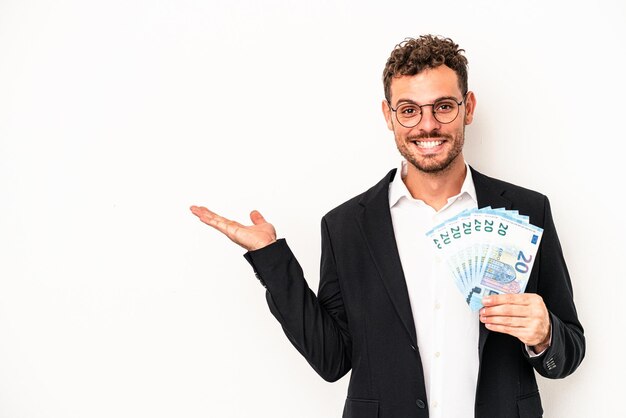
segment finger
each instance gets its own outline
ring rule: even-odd
[[[502,316],[506,316],[525,317],[530,315],[530,308],[526,305],[502,304],[481,308],[480,313],[481,317]]]
[[[198,216],[198,215],[202,209],[207,209],[205,208],[194,205],[193,204],[190,208],[191,211],[194,215]]]
[[[480,321],[486,324],[504,326],[513,327],[518,328],[528,326],[529,321],[526,317],[504,316],[493,316],[489,317],[481,316]]]
[[[198,217],[201,221],[210,225],[211,225],[212,221],[218,218],[218,215],[205,207],[193,206],[190,208],[192,213]]]
[[[199,217],[203,217],[201,216],[207,217],[216,216],[216,214],[205,207],[201,206],[196,206],[194,205],[190,207],[191,212],[195,215]]]
[[[540,342],[546,338],[549,334],[549,323],[547,326],[540,321],[532,318],[508,317],[495,317],[485,318],[481,317],[481,323],[482,321],[489,330],[499,330],[499,332],[505,332],[518,337],[524,337],[528,339],[532,339],[536,343]]]
[[[211,211],[205,207],[192,206],[191,209],[192,213],[197,216],[201,220],[206,223],[212,225],[218,222],[225,222],[229,220]]]
[[[223,217],[211,211],[205,207],[192,206],[191,210],[201,221],[210,226],[218,230],[228,236],[231,237],[241,228],[240,224],[236,222]]]
[[[261,213],[256,210],[253,210],[250,214],[250,218],[254,225],[257,225],[267,223],[267,222],[263,216],[262,217]]]
[[[534,346],[541,343],[545,341],[546,337],[544,336],[547,334],[542,334],[538,332],[531,327],[523,326],[521,327],[497,324],[485,324],[486,328],[491,331],[496,332],[507,334],[517,338],[523,343],[529,346]]]
[[[494,306],[506,304],[517,305],[527,305],[529,301],[528,294],[522,293],[524,294],[496,294],[487,296],[482,299],[483,306]]]

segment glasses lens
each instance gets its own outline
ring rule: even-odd
[[[417,125],[421,119],[421,108],[414,104],[406,103],[398,106],[396,110],[396,116],[400,124],[406,127],[412,127]]]
[[[434,103],[433,108],[434,115],[437,120],[441,123],[449,123],[453,121],[458,115],[459,107],[458,103],[453,100],[445,99],[438,101]]]

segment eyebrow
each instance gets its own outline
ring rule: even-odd
[[[443,96],[436,99],[431,103],[428,104],[432,104],[442,100],[448,100],[446,99],[455,100],[458,104],[459,100],[454,96]],[[418,105],[419,104],[415,101],[410,99],[401,99],[396,103],[396,107],[397,106],[401,104],[406,103]]]

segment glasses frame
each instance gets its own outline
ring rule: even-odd
[[[423,117],[423,113],[422,108],[430,106],[434,117],[439,123],[444,124],[448,124],[453,122],[457,119],[460,112],[460,106],[466,101],[468,92],[467,92],[459,102],[456,102],[456,99],[452,98],[445,98],[439,99],[434,102],[429,104],[419,105],[415,103],[412,103],[420,109],[420,113],[416,123],[408,126],[399,121],[397,110],[400,105],[398,105],[395,110],[389,101],[387,102],[390,109],[395,115],[396,121],[402,126],[406,128],[412,128],[418,125],[421,121]],[[457,109],[457,113],[453,119],[448,122],[443,122],[438,119],[437,114],[434,110],[434,107],[437,102],[446,99],[450,99],[457,103],[458,107]]]

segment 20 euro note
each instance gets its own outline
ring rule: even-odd
[[[493,231],[497,231],[488,242],[488,246],[481,270],[476,278],[473,286],[468,293],[466,301],[472,310],[476,311],[482,307],[482,298],[488,295],[510,293],[517,294],[525,291],[536,256],[542,235],[543,229],[539,228],[516,216],[504,214],[500,214],[497,221],[497,227]]]
[[[465,256],[466,252],[465,246],[467,245],[468,240],[462,232],[460,224],[461,224],[466,213],[464,212],[436,226],[426,234],[436,246],[438,255],[447,265],[454,278],[455,283],[461,293],[465,293],[468,286],[471,282],[471,277],[468,271],[468,264]]]

